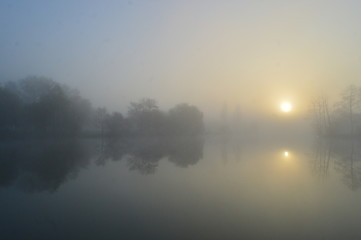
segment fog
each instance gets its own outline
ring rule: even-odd
[[[78,0],[50,1],[1,0],[0,8],[0,205],[5,206],[0,217],[0,239],[310,239],[357,239],[361,234],[359,226],[361,193],[361,122],[361,3],[352,0],[340,1],[312,0],[177,1],[155,0]]]
[[[0,6],[2,35],[1,40],[0,72],[3,80],[19,79],[31,75],[46,76],[77,89],[97,106],[105,106],[113,110],[126,111],[128,103],[144,97],[155,98],[163,108],[168,108],[180,102],[188,102],[201,108],[207,116],[216,118],[225,102],[231,107],[240,105],[243,111],[267,115],[277,113],[279,102],[286,98],[293,102],[295,111],[301,115],[306,111],[311,97],[320,93],[332,96],[338,95],[340,89],[358,80],[361,73],[359,69],[361,49],[358,44],[361,36],[360,26],[355,23],[360,21],[359,12],[361,6],[358,2],[330,1],[210,1],[205,2],[183,1],[64,1],[57,3],[41,1],[2,1]]]

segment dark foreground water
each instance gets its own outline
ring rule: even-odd
[[[233,140],[225,138],[211,138],[204,141],[200,139],[143,139],[123,141],[32,141],[2,142],[0,149],[0,239],[285,239],[361,239],[361,144],[353,141],[297,140]]]

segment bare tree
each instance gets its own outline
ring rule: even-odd
[[[310,111],[312,120],[317,134],[322,135],[328,135],[332,133],[331,125],[332,125],[331,115],[329,103],[328,98],[324,96],[319,96],[314,98],[311,102]]]
[[[358,115],[360,115],[361,97],[359,88],[354,85],[351,85],[345,89],[341,94],[341,101],[337,103],[337,110],[339,121],[344,121],[344,125],[346,125],[350,135],[354,135],[356,134],[355,130],[355,126],[357,122]]]
[[[106,108],[97,108],[95,112],[95,125],[100,131],[101,136],[102,138],[104,137],[104,133],[105,121],[106,120],[108,115],[107,110]]]

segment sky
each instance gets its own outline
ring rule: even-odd
[[[186,102],[197,106],[210,115],[217,115],[226,102],[230,110],[239,104],[244,111],[253,111],[267,115],[275,112],[280,102],[286,100],[291,101],[296,113],[302,114],[306,111],[310,98],[319,94],[328,95],[332,98],[350,83],[361,83],[361,1],[307,1],[270,1],[264,0],[235,1],[207,0],[191,1],[153,0],[109,1],[74,0],[54,1],[1,0],[0,5],[0,77],[3,81],[19,79],[31,75],[46,76],[77,89],[96,106],[105,106],[109,109],[124,111],[129,102],[145,97],[155,98],[161,107],[168,108],[178,103]]]

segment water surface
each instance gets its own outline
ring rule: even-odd
[[[354,239],[361,236],[361,190],[360,143],[351,140],[329,141],[318,139],[295,140],[253,139],[246,140],[213,137],[205,139],[136,139],[116,141],[85,140],[71,141],[28,141],[2,142],[0,152],[0,235],[1,239],[242,239],[320,239]]]

